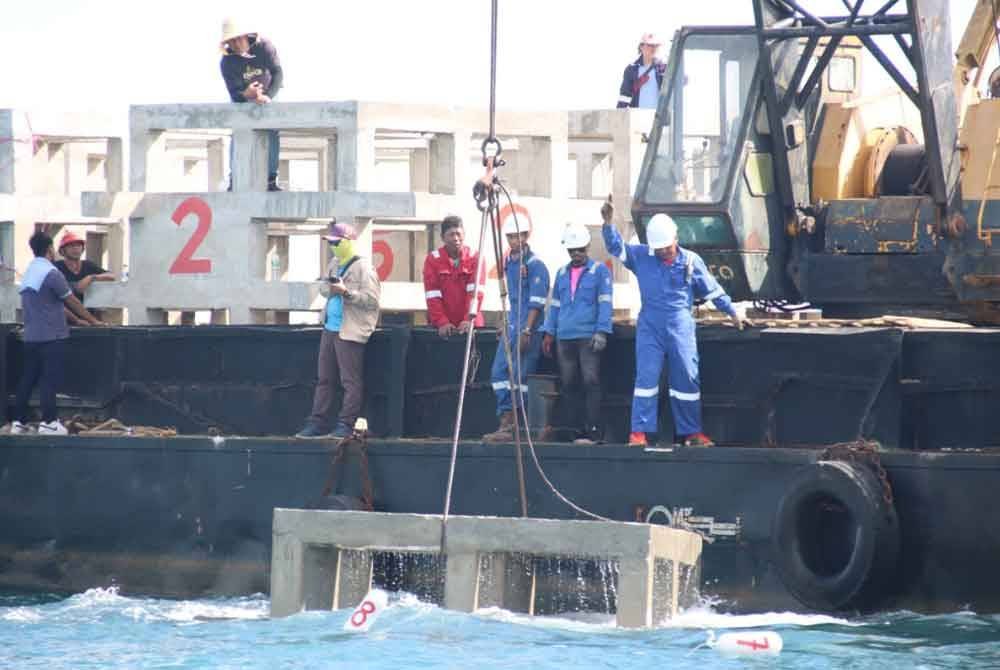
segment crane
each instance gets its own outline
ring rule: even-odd
[[[632,217],[641,238],[647,220],[658,211],[668,213],[679,225],[681,243],[698,251],[733,298],[813,303],[834,316],[867,316],[888,311],[965,317],[988,322],[1000,321],[1000,251],[991,244],[1000,227],[1000,114],[1000,100],[980,99],[977,93],[987,52],[996,40],[996,0],[978,1],[956,53],[952,51],[948,2],[932,0],[843,0],[843,15],[819,16],[808,0],[752,0],[756,23],[746,26],[693,26],[680,29],[673,40],[665,80],[632,205]],[[895,86],[888,95],[862,96],[863,74],[874,62]]]

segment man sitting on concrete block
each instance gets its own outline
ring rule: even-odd
[[[429,324],[437,328],[439,336],[447,337],[456,333],[465,333],[473,322],[477,328],[485,325],[480,311],[483,298],[485,268],[480,273],[480,281],[475,280],[479,259],[464,243],[464,228],[462,218],[452,215],[444,218],[440,226],[443,245],[438,249],[430,252],[424,260],[423,277]]]
[[[232,19],[226,19],[223,23],[221,46],[223,53],[220,65],[223,78],[232,101],[238,103],[252,102],[258,104],[267,104],[276,96],[283,83],[283,71],[275,47],[270,41],[239,25]],[[269,144],[268,159],[268,191],[281,191],[277,184],[279,157],[279,136],[277,130],[269,130],[268,135]],[[234,152],[230,144],[230,168],[231,172]],[[230,177],[230,191],[233,184]]]
[[[305,426],[295,437],[307,439],[329,437],[339,439],[349,435],[362,409],[364,386],[364,359],[365,345],[375,329],[379,316],[380,284],[377,275],[368,260],[356,255],[354,242],[357,238],[356,232],[349,224],[332,222],[328,235],[323,236],[333,248],[335,261],[323,290],[328,299],[324,314],[324,324],[318,358],[318,376],[312,412]],[[333,431],[329,432],[329,416],[332,406],[334,385],[341,391],[342,402],[337,423]]]

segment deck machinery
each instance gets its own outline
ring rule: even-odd
[[[734,299],[814,303],[829,315],[859,316],[892,311],[914,314],[961,315],[983,322],[1000,321],[1000,250],[992,247],[993,235],[1000,231],[999,100],[981,99],[978,93],[985,58],[995,40],[996,9],[993,0],[979,0],[956,53],[952,51],[948,3],[941,0],[843,0],[844,16],[817,16],[806,0],[754,0],[755,25],[742,27],[687,27],[677,32],[671,48],[668,71],[632,205],[640,239],[650,215],[665,211],[678,221],[681,243],[698,251]],[[898,90],[866,98],[862,93],[862,63],[877,62]]]

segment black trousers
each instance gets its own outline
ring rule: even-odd
[[[589,339],[580,339],[566,340],[558,339],[557,344],[557,352],[560,377],[560,415],[564,426],[586,430],[601,426],[602,393],[600,375],[601,353],[596,352],[591,348]]]
[[[17,387],[14,419],[23,422],[28,422],[28,403],[32,392],[36,384],[40,384],[40,394],[43,422],[51,422],[57,420],[56,399],[56,392],[63,382],[67,344],[66,338],[43,342],[25,342],[23,346],[23,371]]]

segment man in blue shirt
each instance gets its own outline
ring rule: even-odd
[[[547,314],[543,327],[543,353],[550,357],[557,348],[560,377],[560,407],[564,421],[579,429],[575,444],[593,444],[602,440],[601,421],[602,392],[600,374],[601,354],[612,331],[612,286],[611,273],[605,265],[596,262],[587,255],[592,236],[584,225],[569,225],[563,233],[562,242],[571,262],[557,271]],[[585,395],[585,411],[581,411],[579,397]]]
[[[69,309],[82,321],[90,325],[104,325],[89,313],[74,295],[66,279],[53,263],[55,256],[52,237],[43,232],[36,232],[28,241],[35,256],[23,275],[19,291],[21,298],[24,324],[23,345],[23,368],[17,389],[14,419],[10,427],[10,434],[28,434],[28,402],[35,385],[40,385],[42,420],[38,428],[38,435],[65,435],[68,431],[57,418],[56,393],[62,382],[69,330],[65,314]]]
[[[515,420],[513,392],[517,394],[517,407],[522,409],[527,375],[535,371],[541,351],[542,334],[539,329],[549,290],[549,274],[545,265],[531,250],[527,242],[530,232],[530,224],[525,220],[516,220],[511,215],[504,223],[502,231],[508,241],[509,252],[504,262],[504,273],[508,292],[509,310],[508,333],[512,349],[514,389],[511,389],[511,375],[502,339],[498,344],[491,372],[491,381],[497,401],[497,413],[500,425],[497,431],[485,435],[483,439],[488,442],[503,442],[512,440]]]
[[[636,377],[632,405],[630,446],[647,446],[646,434],[657,430],[659,382],[665,356],[669,361],[669,393],[677,441],[686,446],[713,446],[713,442],[702,432],[698,354],[692,310],[694,300],[712,300],[717,309],[729,315],[740,330],[746,322],[738,314],[731,300],[709,271],[699,255],[678,245],[676,224],[667,214],[655,214],[646,227],[647,244],[626,245],[612,223],[613,207],[609,198],[600,211],[604,222],[602,233],[608,253],[618,258],[637,278],[642,304],[636,328]]]
[[[617,104],[618,108],[633,108],[656,109],[664,75],[667,65],[656,57],[661,42],[653,33],[646,33],[641,37],[638,49],[640,54],[638,59],[626,67],[624,71]]]

